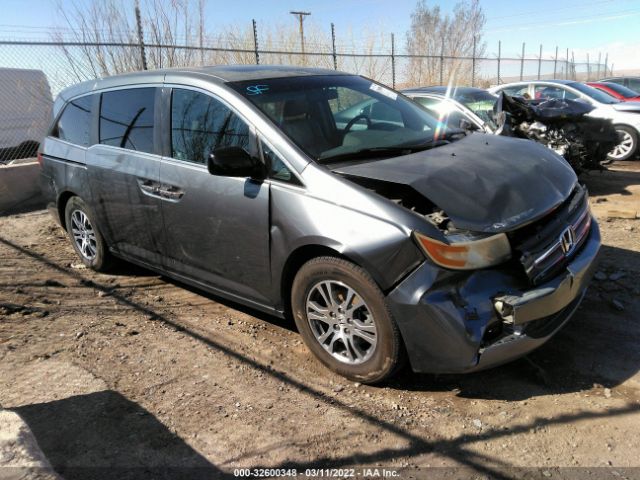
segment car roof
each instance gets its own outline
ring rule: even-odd
[[[61,92],[60,96],[66,99],[95,90],[106,88],[136,84],[162,82],[167,75],[187,80],[205,79],[211,82],[220,84],[229,82],[249,80],[261,80],[274,78],[331,75],[351,75],[344,72],[330,69],[302,67],[282,65],[217,65],[215,66],[193,67],[181,67],[143,71],[121,74],[83,82],[70,87]]]
[[[544,84],[549,84],[570,85],[578,82],[574,80],[558,79],[552,79],[550,80],[532,80],[513,82],[500,85],[494,88],[502,88],[506,86],[519,85],[526,85],[535,83]]]
[[[460,94],[480,92],[485,90],[475,87],[464,87],[454,86],[450,87],[446,86],[430,86],[428,87],[419,87],[407,89],[402,90],[402,93],[430,93],[445,94],[449,91],[453,91]]]

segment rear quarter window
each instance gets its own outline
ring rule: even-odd
[[[628,84],[628,88],[640,94],[640,79],[629,79]]]
[[[528,91],[529,89],[529,85],[519,85],[521,86],[517,86],[507,87],[500,90],[501,91],[505,92],[507,95],[512,96],[519,96],[524,97],[528,99],[529,95]]]
[[[88,147],[91,143],[91,134],[93,95],[88,95],[71,100],[67,103],[53,131],[52,136],[79,146]]]
[[[118,90],[102,93],[100,112],[99,135],[99,143],[142,152],[154,153],[154,109],[156,88],[151,87]]]

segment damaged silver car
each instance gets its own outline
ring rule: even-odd
[[[567,163],[549,149],[531,141],[483,135],[467,135],[459,129],[447,129],[421,107],[396,92],[366,78],[328,70],[269,66],[223,66],[206,68],[163,70],[118,76],[81,84],[62,92],[54,105],[56,119],[41,151],[43,189],[82,262],[98,271],[106,269],[114,255],[223,297],[278,316],[292,315],[306,345],[327,367],[354,381],[376,383],[396,373],[406,359],[417,372],[467,372],[494,366],[522,356],[544,343],[571,318],[586,291],[600,244],[599,229],[590,212],[586,192]]]
[[[586,103],[564,98],[544,98],[532,103],[527,102],[524,98],[508,95],[503,91],[497,96],[481,88],[436,86],[404,90],[403,93],[422,105],[435,116],[449,125],[458,126],[467,130],[531,139],[548,147],[563,157],[577,173],[587,170],[601,169],[603,165],[610,163],[615,159],[610,154],[621,140],[611,120],[588,115],[593,112],[594,107]]]

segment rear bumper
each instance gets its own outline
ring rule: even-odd
[[[442,373],[458,373],[474,371],[498,365],[527,354],[547,341],[566,323],[578,307],[593,274],[601,241],[598,226],[594,219],[588,237],[581,249],[561,273],[548,282],[531,289],[518,289],[520,281],[514,274],[495,269],[482,270],[464,274],[440,270],[425,262],[387,296],[403,336],[413,370],[419,372]],[[499,331],[495,336],[491,331]]]

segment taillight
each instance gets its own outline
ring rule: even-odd
[[[37,161],[40,166],[41,168],[43,164],[43,156],[41,152],[38,152],[37,157]]]

